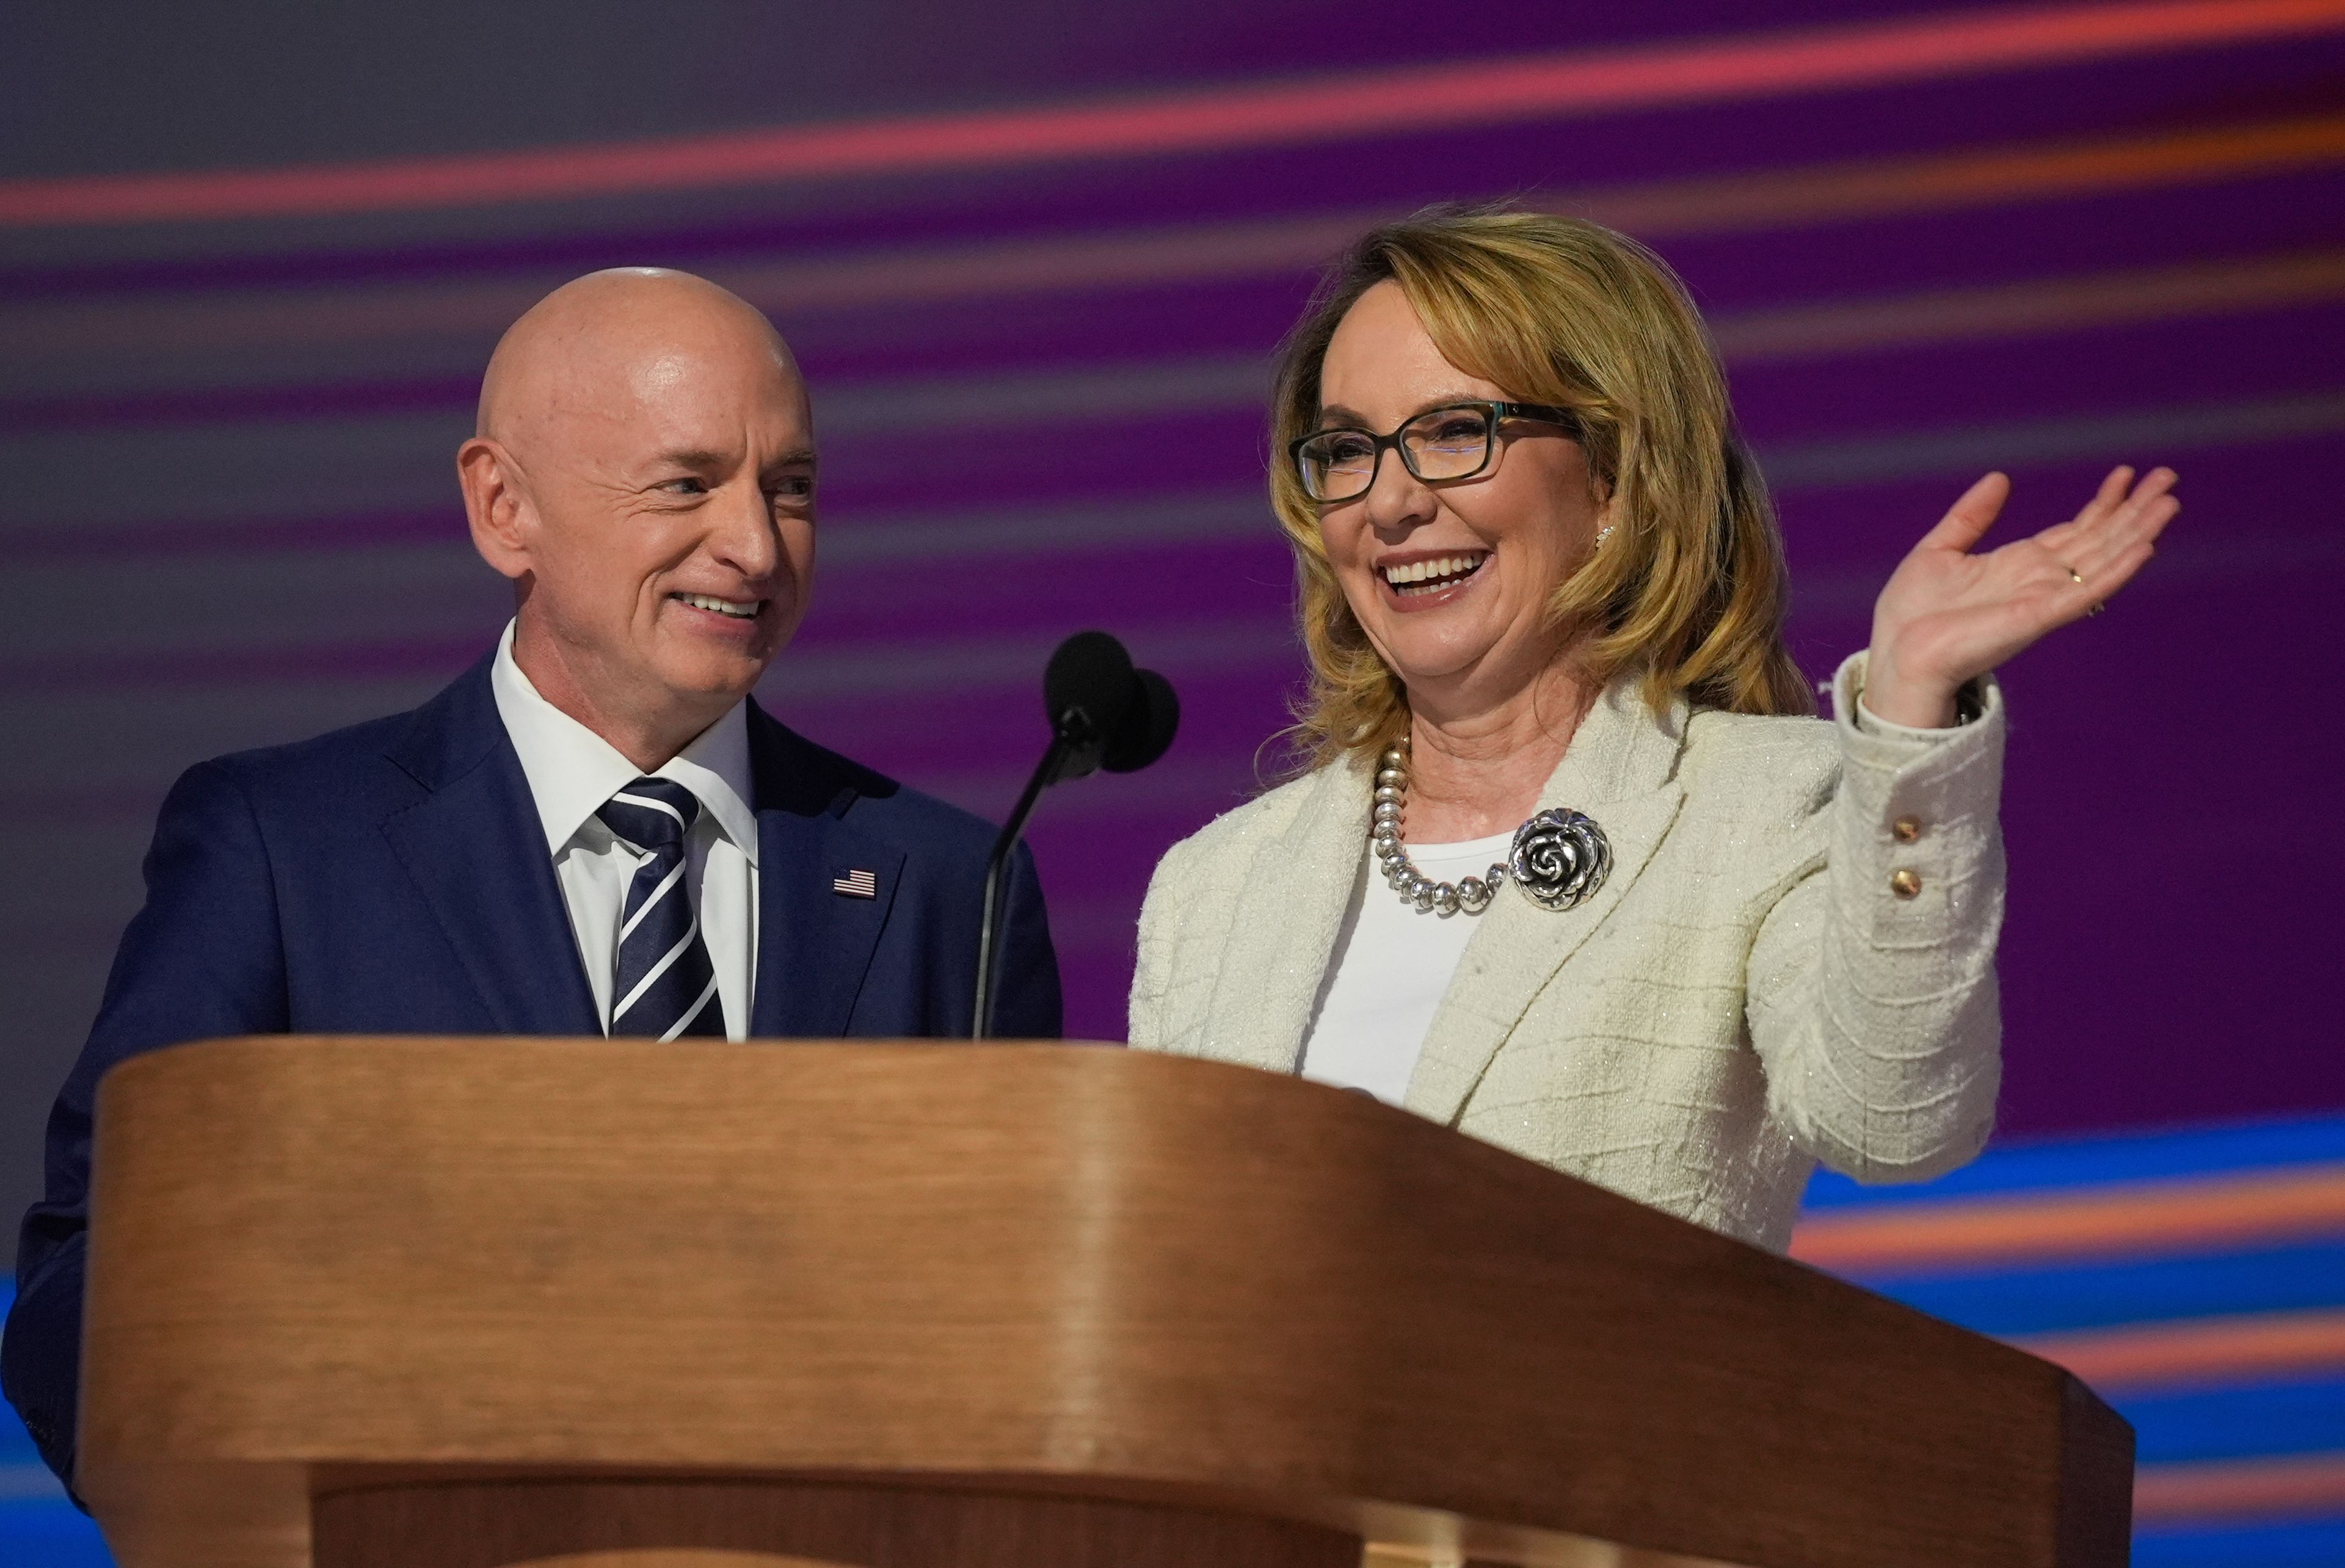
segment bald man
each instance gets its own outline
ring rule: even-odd
[[[147,863],[147,902],[126,932],[96,1025],[49,1119],[46,1196],[25,1217],[0,1378],[51,1468],[71,1478],[92,1118],[97,1080],[127,1057],[184,1040],[269,1033],[594,1036],[694,1037],[968,1035],[990,826],[818,747],[766,716],[747,695],[806,614],[815,561],[817,450],[807,389],[785,344],[758,312],[711,283],[675,272],[627,268],[578,278],[529,310],[501,340],[485,375],[476,435],[458,450],[457,470],[477,551],[515,586],[515,615],[494,650],[422,708],[293,745],[220,758],[190,769],[169,792]],[[1030,857],[1021,848],[1011,869],[994,1025],[998,1035],[1051,1037],[1061,1030],[1058,973]]]

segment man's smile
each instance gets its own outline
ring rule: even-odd
[[[693,608],[735,619],[754,620],[761,614],[768,602],[765,600],[734,601],[706,594],[678,592],[667,596]]]

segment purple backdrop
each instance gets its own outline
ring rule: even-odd
[[[2323,685],[2345,560],[2330,467],[2345,450],[2345,5],[2284,35],[2249,35],[2255,6],[2153,5],[2114,32],[2083,12],[1972,13],[1886,3],[1776,5],[1755,36],[1741,5],[1563,6],[1530,24],[1382,4],[1215,4],[1141,20],[1078,6],[900,7],[817,20],[771,5],[573,6],[559,37],[452,4],[357,18],[256,5],[230,19],[84,6],[25,15],[0,72],[0,670],[19,882],[0,925],[10,1003],[0,1035],[0,1198],[29,1192],[39,1115],[87,1024],[160,792],[189,762],[412,704],[476,656],[502,621],[503,590],[464,543],[450,461],[496,331],[545,288],[590,267],[650,261],[705,270],[768,309],[799,349],[815,389],[827,483],[816,611],[761,693],[791,723],[917,785],[998,814],[1042,741],[1036,673],[1065,632],[1103,625],[1180,685],[1187,727],[1157,770],[1058,791],[1033,829],[1067,971],[1071,1033],[1118,1038],[1138,897],[1162,848],[1245,794],[1296,676],[1286,561],[1261,498],[1265,357],[1343,234],[1429,199],[1504,196],[1620,223],[1680,267],[1718,329],[1747,426],[1780,495],[1795,574],[1795,646],[1818,675],[1864,637],[1871,595],[1903,547],[1985,467],[2014,472],[2015,527],[2056,521],[2115,460],[2177,465],[2188,510],[2138,588],[2005,672],[2013,703],[2005,1128],[2036,1131],[2345,1103],[2345,1063],[2318,987],[2345,858]],[[616,167],[614,143],[912,114],[938,116],[859,172],[607,184],[599,193],[387,205],[373,158],[580,147],[574,167]],[[313,165],[344,195],[309,212],[250,217],[218,191],[96,222],[86,202],[119,175]],[[1593,97],[1407,123],[1431,89],[1356,73],[1550,57],[1595,64]],[[975,113],[1100,105],[1125,152],[988,155]],[[1939,29],[1922,65],[1880,66],[1861,29],[1881,21]],[[1250,130],[1200,94],[1260,89],[1304,131]],[[1964,27],[1984,15],[2006,41],[1996,59],[1964,64]]]

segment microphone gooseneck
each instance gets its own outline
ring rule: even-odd
[[[1157,672],[1135,669],[1121,642],[1105,632],[1087,631],[1072,634],[1055,650],[1045,671],[1044,706],[1052,738],[996,838],[986,868],[970,1037],[990,1038],[1003,872],[1044,790],[1051,784],[1098,772],[1130,773],[1149,765],[1166,753],[1177,731],[1180,706],[1172,686]]]

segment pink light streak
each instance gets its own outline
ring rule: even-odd
[[[746,185],[896,176],[1290,145],[1853,87],[2221,45],[2345,27],[2345,0],[2139,0],[2129,4],[1974,11],[1837,27],[1239,86],[1150,98],[799,126],[653,141],[274,169],[217,170],[0,182],[0,228],[259,218],[447,207]]]

